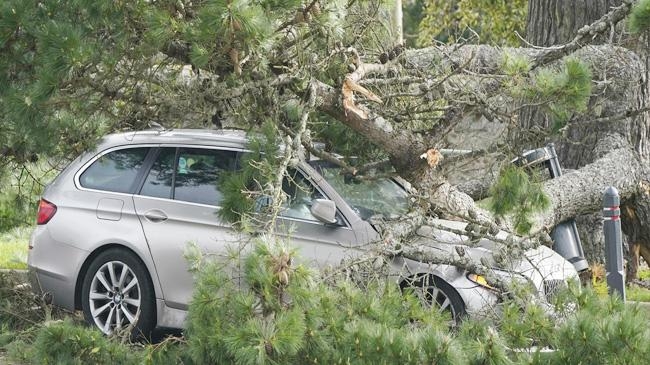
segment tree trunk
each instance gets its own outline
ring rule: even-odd
[[[526,38],[529,43],[535,46],[549,46],[563,44],[568,42],[576,35],[578,30],[584,26],[590,24],[611,10],[612,7],[620,5],[622,0],[529,0],[526,30]]]
[[[550,126],[550,119],[540,107],[527,107],[522,109],[520,120],[522,131],[518,139],[533,148],[551,141],[555,142],[561,164],[564,168],[579,169],[624,144],[631,147],[641,158],[647,157],[649,120],[645,114],[610,123],[592,122],[604,117],[623,113],[627,110],[639,109],[647,106],[647,67],[637,68],[631,74],[621,70],[625,74],[608,73],[592,67],[595,77],[596,87],[589,103],[589,112],[582,116],[574,116],[562,136],[543,135],[542,139],[535,140],[539,135],[526,132],[540,128],[547,130]],[[613,8],[622,4],[621,0],[562,1],[558,0],[530,0],[527,27],[527,41],[536,46],[550,46],[564,44],[570,42],[582,27],[599,19]],[[633,236],[632,242],[645,241],[650,242],[650,232],[638,218],[649,216],[650,211],[645,211],[650,204],[641,200],[644,195],[635,194],[627,198],[623,212],[624,231]],[[590,257],[590,262],[604,262],[604,252],[602,244],[602,221],[595,219],[593,214],[580,217],[578,221],[586,256]],[[594,43],[613,42],[615,33],[611,32],[595,37]],[[614,86],[609,80],[623,80],[631,76],[638,84],[633,84]],[[647,66],[648,58],[642,55],[646,59],[638,64]],[[611,174],[620,175],[621,171],[614,170]],[[612,176],[612,186],[616,178]],[[638,204],[632,201],[639,200]]]

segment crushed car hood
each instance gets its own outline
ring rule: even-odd
[[[409,243],[415,247],[422,246],[432,250],[439,251],[441,256],[448,255],[452,258],[458,258],[466,256],[488,268],[498,271],[524,277],[531,281],[541,292],[548,291],[548,286],[560,281],[565,282],[570,278],[577,278],[577,273],[573,265],[548,247],[541,245],[525,251],[518,248],[515,243],[509,244],[499,243],[486,238],[470,238],[466,233],[467,223],[438,219],[433,219],[430,225],[422,226],[416,233],[416,238]],[[506,240],[509,234],[501,230],[496,236],[498,240]]]

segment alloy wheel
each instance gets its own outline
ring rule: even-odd
[[[141,295],[140,284],[132,269],[121,261],[110,261],[99,267],[92,279],[89,294],[89,309],[95,324],[106,334],[110,334],[115,331],[136,323],[140,313],[141,301]]]

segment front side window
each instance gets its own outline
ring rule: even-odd
[[[305,220],[318,221],[311,213],[310,208],[313,200],[323,198],[323,195],[313,186],[311,182],[307,179],[299,172],[293,169],[289,169],[283,180],[283,191],[287,196],[287,200],[284,204],[283,209],[281,214],[283,217],[294,218]]]
[[[123,193],[128,193],[132,191],[137,176],[142,166],[149,149],[148,147],[135,148],[116,150],[103,155],[95,161],[83,172],[79,178],[79,182],[82,187],[92,189]]]
[[[222,199],[222,194],[218,187],[219,178],[222,172],[235,170],[237,152],[231,151],[188,148],[180,148],[178,155],[174,188],[174,199],[191,202],[218,206]]]

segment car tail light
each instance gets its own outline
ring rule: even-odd
[[[40,199],[39,206],[37,216],[37,224],[42,225],[48,223],[55,214],[57,210],[56,205],[44,199]]]

